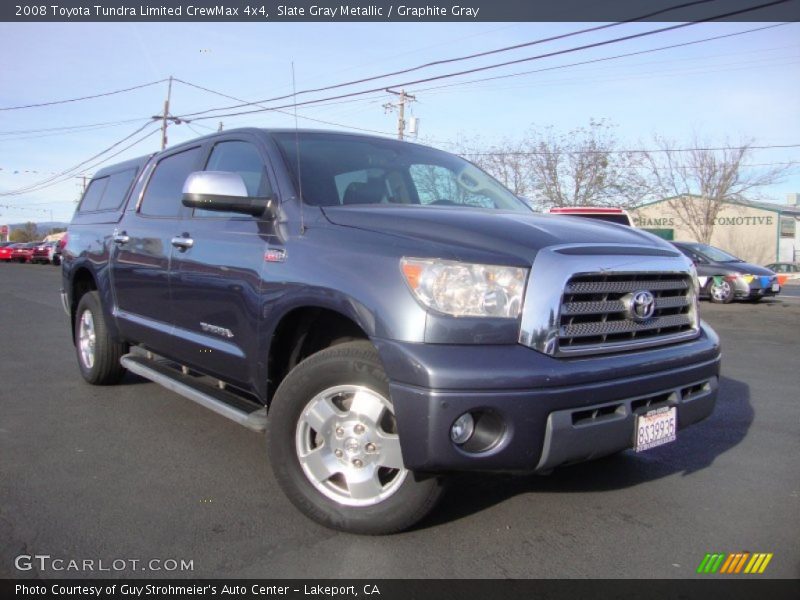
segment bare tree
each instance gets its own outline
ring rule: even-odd
[[[552,206],[633,206],[649,195],[648,180],[637,176],[637,155],[619,150],[617,140],[613,134],[613,126],[604,120],[591,120],[588,126],[577,128],[565,133],[558,133],[552,127],[533,129],[520,141],[505,140],[497,145],[481,148],[474,140],[469,148],[462,144],[461,154],[492,175],[518,195],[528,197],[534,205],[542,209]]]
[[[644,151],[637,153],[644,170],[641,175],[649,180],[649,185],[655,194],[667,198],[666,203],[683,221],[699,242],[710,243],[716,220],[726,202],[751,199],[761,187],[777,183],[787,171],[789,167],[777,167],[755,170],[745,167],[752,152],[752,140],[735,146],[728,143],[718,149],[709,147],[711,144],[701,142],[695,135],[691,150],[680,150],[680,146],[673,141],[662,137],[656,137],[654,151]]]
[[[636,156],[620,149],[611,124],[604,120],[591,120],[588,126],[576,128],[566,133],[557,133],[551,127],[541,131],[534,130],[529,136],[528,141],[531,154],[532,175],[535,182],[535,197],[545,206],[630,206],[641,202],[650,192],[647,181],[636,175]]]

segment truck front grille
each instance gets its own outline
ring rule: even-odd
[[[668,343],[695,334],[697,330],[697,316],[692,281],[686,273],[641,273],[607,274],[577,274],[570,278],[565,286],[559,312],[557,342],[559,354],[621,351],[630,348]],[[649,292],[655,302],[651,314],[638,316],[633,308],[633,297],[640,292]]]

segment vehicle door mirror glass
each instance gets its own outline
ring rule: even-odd
[[[183,189],[183,206],[211,211],[241,213],[259,217],[274,218],[274,198],[249,196],[245,181],[239,173],[223,171],[203,171],[191,173],[186,180]]]

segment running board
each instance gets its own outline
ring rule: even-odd
[[[204,384],[193,381],[191,377],[173,369],[163,363],[152,360],[138,354],[131,353],[121,357],[120,361],[122,366],[134,373],[154,382],[227,418],[254,431],[263,432],[266,428],[267,413],[265,408],[249,402],[223,389],[213,389]]]

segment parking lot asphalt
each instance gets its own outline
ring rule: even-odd
[[[456,475],[441,507],[413,531],[388,537],[362,537],[330,531],[304,518],[280,492],[267,463],[263,438],[149,382],[130,375],[117,387],[92,387],[83,382],[77,368],[67,320],[59,304],[60,269],[49,266],[0,264],[0,577],[245,577],[274,578],[535,577],[665,578],[714,577],[694,572],[707,552],[762,552],[775,554],[762,577],[800,577],[800,401],[800,302],[788,296],[755,304],[701,305],[702,314],[720,334],[723,345],[723,375],[716,412],[707,420],[679,433],[677,441],[641,454],[630,453],[557,470],[551,476]],[[120,571],[16,569],[14,559],[22,554],[74,560],[127,561]],[[152,559],[192,561],[192,571],[140,570]]]

